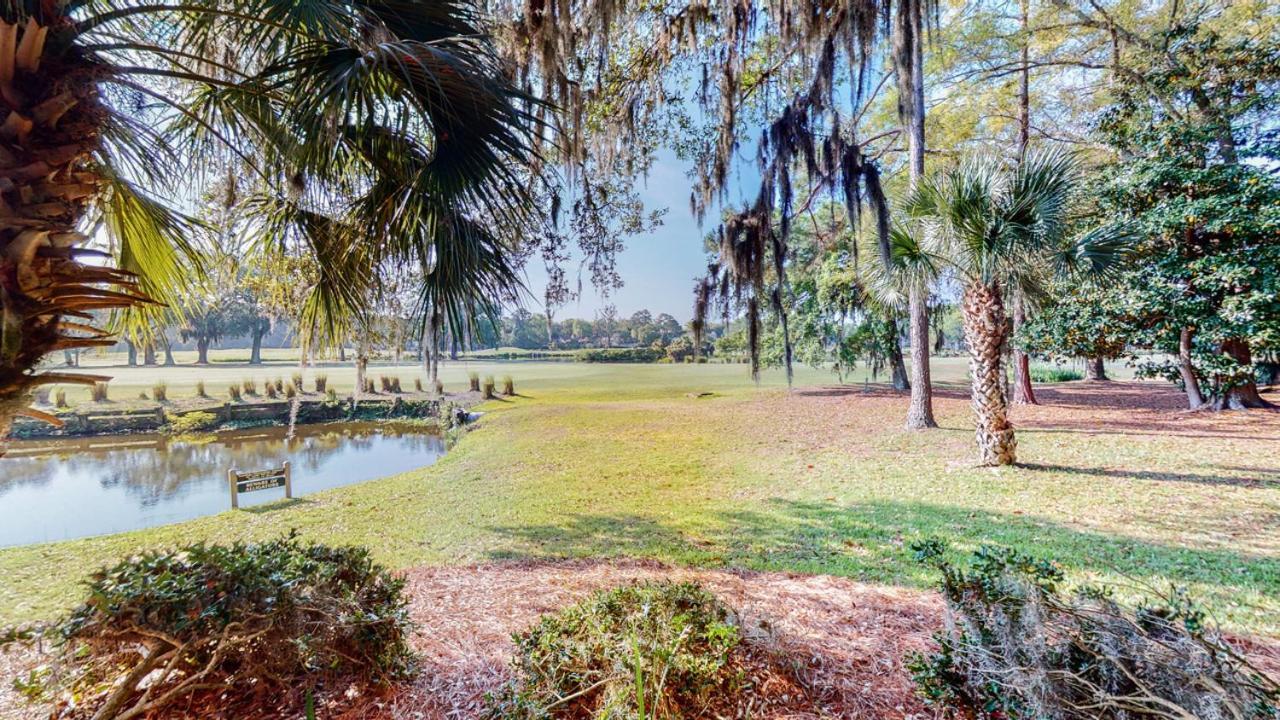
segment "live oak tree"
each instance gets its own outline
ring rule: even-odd
[[[1253,356],[1280,348],[1280,186],[1273,169],[1280,156],[1275,136],[1274,113],[1280,102],[1280,41],[1264,22],[1245,23],[1230,36],[1199,15],[1190,15],[1162,32],[1144,36],[1125,30],[1127,41],[1153,53],[1118,77],[1116,99],[1101,124],[1102,135],[1122,156],[1107,172],[1109,179],[1102,196],[1110,213],[1129,218],[1145,237],[1138,261],[1125,282],[1127,310],[1139,319],[1134,341],[1173,355],[1175,362],[1148,363],[1146,373],[1171,377],[1185,389],[1190,408],[1256,408],[1270,405],[1257,392]]]
[[[424,268],[426,305],[449,308],[450,322],[460,323],[479,297],[516,281],[508,250],[536,219],[527,198],[536,122],[527,100],[504,72],[473,6],[465,0],[410,3],[375,0],[189,0],[140,4],[123,0],[7,0],[0,8],[0,93],[6,106],[0,126],[0,432],[23,407],[35,384],[100,380],[36,371],[41,358],[60,349],[107,345],[115,341],[86,320],[94,310],[125,308],[171,297],[186,275],[190,225],[172,201],[231,158],[252,168],[273,196],[277,226],[293,229],[287,240],[315,256],[320,273],[303,317],[318,334],[338,335],[344,321],[358,314],[367,288],[377,283],[377,268],[394,260]],[[99,238],[85,231],[98,226],[113,239],[113,263],[85,262]]]

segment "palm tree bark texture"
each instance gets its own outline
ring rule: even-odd
[[[91,384],[104,378],[31,371],[43,357],[59,350],[113,345],[106,333],[88,324],[91,311],[124,307],[145,299],[137,292],[136,278],[122,270],[80,263],[80,256],[101,254],[79,247],[88,239],[76,229],[89,199],[98,192],[98,175],[92,169],[92,156],[99,146],[102,114],[95,84],[87,69],[57,67],[58,63],[41,63],[47,29],[32,20],[21,26],[0,22],[0,91],[9,110],[0,123],[0,382],[0,438],[6,434],[13,415],[28,415],[61,425],[56,418],[26,407],[26,398],[35,386],[54,382]]]
[[[975,416],[979,463],[986,466],[1010,465],[1016,461],[1016,440],[1013,426],[1008,419],[1008,405],[1003,379],[1004,348],[1007,341],[1006,316],[998,284],[971,283],[965,290],[962,301],[964,331],[970,354],[970,369],[972,376],[972,405]]]

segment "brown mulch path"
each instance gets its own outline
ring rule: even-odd
[[[935,716],[916,699],[904,661],[909,652],[928,649],[933,631],[940,626],[941,600],[935,593],[869,584],[831,576],[671,567],[657,561],[572,561],[495,563],[462,567],[420,567],[407,572],[410,610],[416,629],[412,642],[421,659],[420,672],[413,681],[377,695],[347,696],[335,705],[320,705],[317,717],[339,720],[460,720],[477,717],[484,706],[484,695],[508,682],[512,633],[528,628],[541,616],[584,598],[593,591],[637,581],[661,579],[702,582],[738,613],[749,642],[793,663],[790,672],[806,694],[780,704],[789,709],[759,716],[781,720],[840,718],[851,720],[921,720]],[[0,719],[33,720],[49,716],[35,707],[22,704],[11,681],[41,660],[32,651],[0,651]],[[1267,673],[1280,676],[1280,642],[1253,640],[1237,642]]]
[[[389,698],[376,699],[355,717],[382,720],[472,718],[483,708],[484,694],[509,680],[510,634],[531,626],[541,614],[572,604],[594,591],[640,580],[699,580],[740,614],[740,621],[754,642],[765,642],[797,663],[791,670],[808,693],[809,712],[780,714],[772,717],[908,718],[929,716],[914,695],[903,661],[908,652],[927,648],[942,607],[937,596],[919,591],[869,585],[837,577],[677,568],[651,561],[565,561],[544,563],[500,563],[466,567],[433,567],[413,569],[407,574],[417,628],[414,644],[422,656],[422,672],[414,683]]]

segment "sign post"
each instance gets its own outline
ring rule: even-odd
[[[238,509],[239,505],[238,497],[240,493],[276,488],[284,488],[286,499],[292,499],[292,478],[291,465],[289,461],[284,461],[283,467],[244,473],[239,472],[233,468],[228,470],[228,481],[231,498],[231,509]]]

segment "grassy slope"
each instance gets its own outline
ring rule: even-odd
[[[1057,558],[1077,577],[1100,577],[1158,584],[1170,579],[1190,586],[1231,627],[1280,636],[1280,467],[1266,440],[1243,434],[1227,439],[1041,430],[1020,432],[1021,457],[1034,466],[996,471],[969,467],[971,435],[963,400],[940,402],[942,431],[922,434],[899,431],[904,401],[872,395],[787,397],[772,374],[761,391],[751,387],[741,366],[595,366],[531,363],[482,368],[515,376],[522,398],[488,404],[486,418],[443,461],[428,469],[293,501],[157,529],[55,544],[0,550],[0,622],[48,617],[75,598],[77,580],[95,566],[143,547],[186,541],[265,537],[292,528],[325,542],[366,544],[392,566],[513,558],[612,555],[650,556],[679,562],[830,573],[918,587],[932,580],[910,562],[906,545],[914,538],[937,534],[966,549],[991,540]],[[962,377],[962,364],[944,359],[938,370],[943,379]],[[803,371],[800,385],[831,381],[826,373]],[[453,366],[445,382],[460,382],[467,370]],[[710,398],[688,397],[693,391],[717,393]]]

